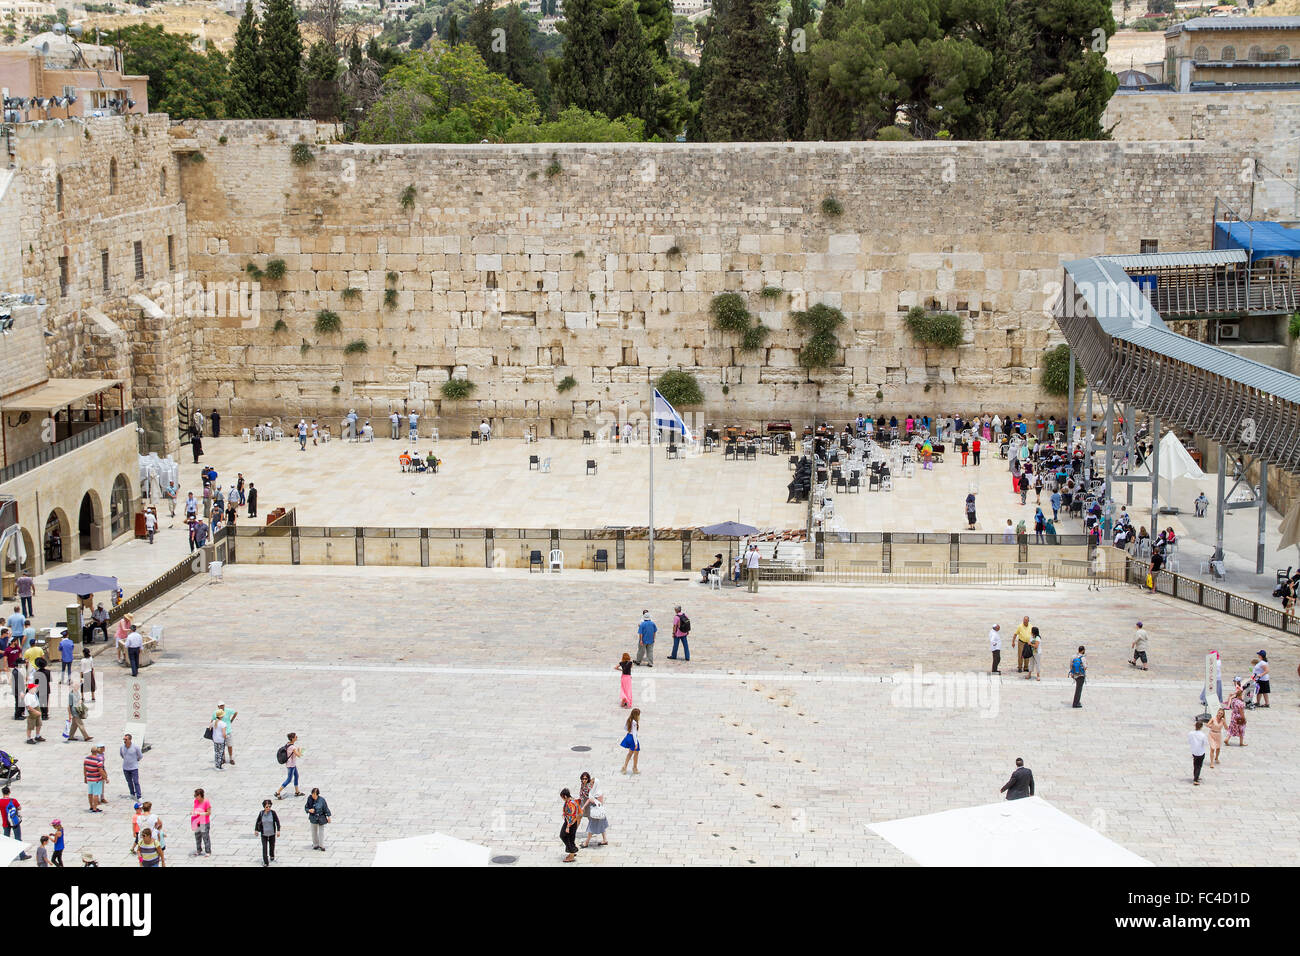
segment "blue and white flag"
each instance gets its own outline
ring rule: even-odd
[[[679,432],[687,441],[693,441],[693,435],[681,416],[656,388],[654,394],[653,427],[661,429],[668,429]]]

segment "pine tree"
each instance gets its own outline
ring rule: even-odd
[[[305,98],[303,78],[303,43],[299,28],[299,19],[294,0],[266,0],[261,46],[263,69],[261,74],[262,106],[260,115],[266,118],[295,118],[302,115],[305,107]]]
[[[616,38],[610,57],[608,80],[608,106],[606,111],[611,118],[629,115],[645,120],[649,126],[653,119],[651,106],[654,101],[656,74],[655,66],[634,0],[628,0],[622,5]]]
[[[784,133],[777,59],[781,39],[773,22],[776,0],[728,0],[717,19],[708,41],[716,46],[701,106],[701,125],[705,138],[711,141],[767,141],[782,138]]]
[[[322,39],[313,44],[309,52],[306,65],[307,111],[309,116],[320,121],[333,121],[339,117],[340,100],[338,55],[333,46]]]
[[[255,118],[262,115],[262,102],[261,79],[263,72],[259,23],[256,14],[256,3],[248,2],[236,33],[231,63],[229,88],[227,93],[226,110],[227,115],[234,118]]]
[[[565,7],[565,20],[558,25],[565,41],[556,76],[557,95],[561,106],[575,106],[593,112],[607,112],[608,108],[606,89],[606,49],[603,31],[604,10],[599,0],[567,0]]]
[[[780,72],[783,91],[783,108],[786,139],[799,140],[804,137],[808,123],[809,105],[807,51],[808,32],[814,23],[810,0],[792,0],[791,10],[787,21],[780,61]]]
[[[473,10],[465,25],[464,39],[475,46],[490,70],[503,73],[505,58],[503,49],[493,50],[494,38],[493,34],[497,26],[495,14],[490,0],[480,0]]]

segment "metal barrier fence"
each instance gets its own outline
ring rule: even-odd
[[[45,446],[37,453],[12,464],[0,471],[0,484],[3,484],[31,470],[113,432],[118,429],[136,423],[136,414],[133,409],[124,413],[114,412],[113,417],[95,425],[59,442]]]
[[[1223,589],[1177,573],[1161,570],[1154,575],[1153,584],[1156,592],[1223,613],[1233,617],[1300,636],[1300,620],[1285,614],[1281,608],[1272,607]],[[1145,588],[1150,569],[1150,563],[1130,556],[1127,561],[1125,579],[1130,584]]]
[[[882,570],[879,562],[852,561],[848,562],[811,562],[805,567],[786,567],[771,565],[760,569],[760,583],[828,585],[923,587],[950,586],[1052,587],[1056,583],[1052,568],[1053,562],[996,564],[977,563],[936,565],[930,562],[909,561],[888,570]]]

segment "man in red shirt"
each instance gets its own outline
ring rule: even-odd
[[[93,746],[83,761],[83,775],[87,788],[90,812],[103,812],[99,806],[108,802],[103,797],[106,774],[104,752],[104,746]]]
[[[0,789],[0,820],[3,824],[3,832],[5,837],[11,837],[21,841],[21,821],[20,814],[21,806],[18,800],[10,796],[10,788],[6,786]],[[22,860],[30,859],[30,855],[23,851],[17,859]]]

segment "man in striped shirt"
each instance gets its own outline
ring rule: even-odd
[[[105,759],[103,746],[93,746],[83,761],[83,775],[87,788],[90,812],[103,812],[99,806],[108,802],[103,797],[104,786],[106,779]]]

